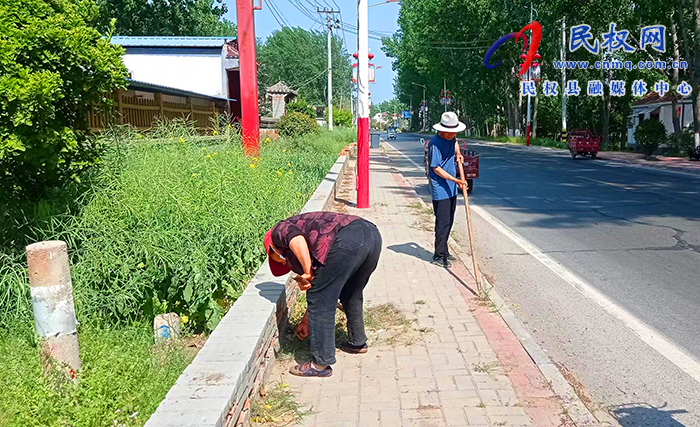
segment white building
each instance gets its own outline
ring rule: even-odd
[[[682,130],[693,125],[693,115],[691,97],[682,98],[678,95],[668,93],[661,98],[657,92],[651,92],[644,97],[633,103],[632,113],[628,118],[628,130],[627,145],[633,147],[637,144],[634,135],[636,128],[643,120],[657,120],[662,122],[666,129],[666,133],[670,134],[674,132],[672,113],[672,97],[676,96],[678,100],[677,107]]]
[[[384,125],[388,125],[389,123],[388,113],[384,112],[378,112],[372,117],[372,121],[378,124]]]
[[[240,95],[239,64],[236,39],[228,37],[148,37],[114,36],[111,42],[122,46],[125,50],[123,60],[132,81],[152,84],[219,98],[228,98],[230,112],[233,117],[240,117],[241,112],[239,103]]]

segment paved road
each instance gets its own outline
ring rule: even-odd
[[[491,279],[533,336],[570,377],[579,382],[600,419],[626,426],[700,426],[700,382],[689,375],[700,359],[700,177],[610,163],[603,160],[571,160],[567,153],[545,150],[471,144],[481,155],[481,175],[470,200],[579,278],[612,305],[605,309],[581,292],[510,239],[483,217],[474,214],[477,256],[483,272]],[[394,162],[428,201],[428,189],[422,170],[397,155]],[[390,143],[413,161],[422,164],[422,149],[415,135],[403,135]],[[455,233],[458,241],[466,242],[464,211],[460,208]],[[624,312],[643,329],[634,331],[617,312]]]

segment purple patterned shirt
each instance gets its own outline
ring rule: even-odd
[[[298,274],[303,274],[303,269],[300,263],[289,247],[289,242],[298,235],[304,236],[308,245],[312,261],[312,266],[314,270],[325,263],[326,256],[339,230],[354,221],[363,219],[357,216],[324,211],[304,213],[291,217],[276,224],[272,229],[272,242],[274,246],[286,260],[291,270]]]

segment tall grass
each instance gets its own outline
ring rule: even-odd
[[[194,136],[186,125],[176,126],[170,124],[155,131],[156,140],[131,132],[119,132],[110,136],[102,167],[80,185],[63,190],[40,202],[7,208],[2,220],[0,266],[0,325],[26,320],[30,313],[23,246],[36,240],[59,239],[67,241],[71,258],[77,312],[80,321],[98,324],[126,324],[134,320],[150,319],[158,313],[174,311],[187,317],[193,330],[212,330],[228,306],[240,295],[245,283],[264,258],[261,242],[264,232],[278,221],[299,211],[327,172],[343,146],[355,139],[351,130],[326,133],[304,139],[281,140],[263,145],[258,158],[244,157],[239,141],[228,133],[218,138]]]
[[[192,353],[180,346],[164,344],[154,344],[151,329],[145,325],[137,325],[120,328],[97,329],[90,327],[81,327],[80,336],[82,368],[78,373],[75,382],[66,380],[65,375],[47,369],[37,350],[32,326],[28,324],[0,338],[0,426],[16,427],[115,426],[143,426],[177,378],[192,359]]]

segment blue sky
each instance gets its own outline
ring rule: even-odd
[[[267,38],[272,32],[281,28],[272,12],[279,11],[285,25],[325,31],[325,27],[315,21],[298,9],[304,7],[317,21],[322,20],[315,11],[317,7],[327,7],[332,6],[334,10],[340,9],[343,22],[356,27],[357,23],[357,1],[353,0],[263,0],[263,9],[255,12],[256,38]],[[376,83],[371,86],[372,101],[374,105],[393,97],[393,82],[395,75],[391,68],[391,60],[385,56],[381,49],[381,41],[370,38],[369,43],[370,51],[376,55],[373,62],[376,66],[382,66],[376,72]],[[397,30],[397,20],[400,3],[388,3],[369,8],[369,29],[377,34],[390,34]],[[345,38],[348,52],[351,54],[357,50],[357,35],[345,31]],[[236,23],[236,6],[234,0],[226,1],[229,10],[226,17]],[[369,0],[370,5],[376,3],[381,0]]]

